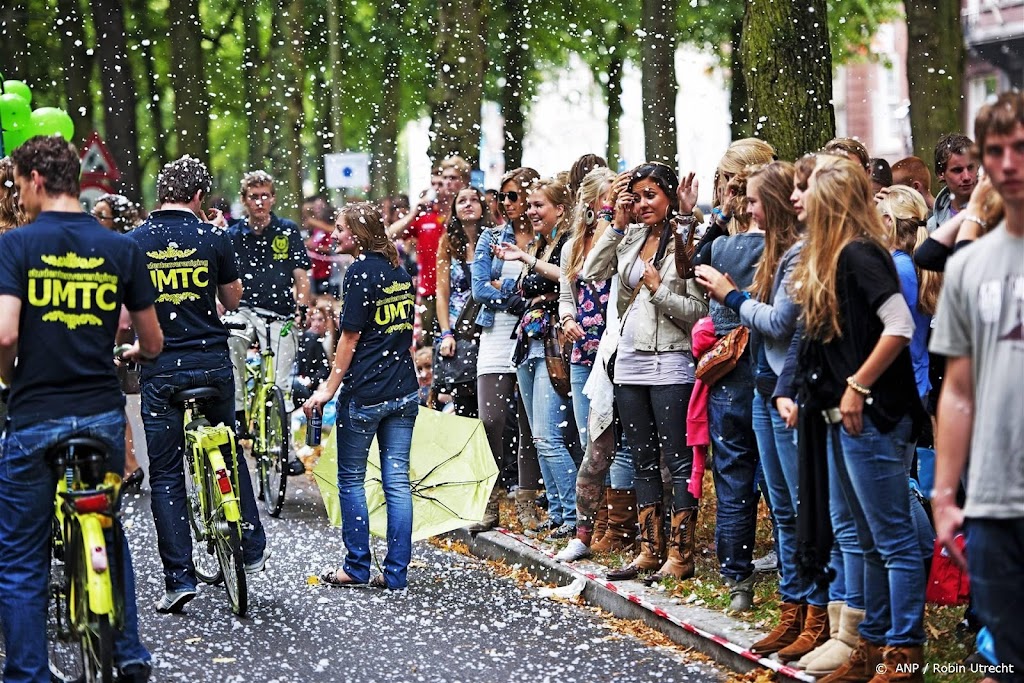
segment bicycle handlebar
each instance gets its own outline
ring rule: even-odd
[[[239,302],[239,308],[244,307],[248,309],[264,320],[268,320],[272,322],[281,322],[293,319],[293,316],[289,314],[282,314],[252,305],[243,300]]]

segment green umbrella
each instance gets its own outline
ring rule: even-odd
[[[414,428],[410,460],[410,475],[413,504],[413,541],[421,540],[482,520],[490,492],[499,474],[481,420],[449,415],[421,407]],[[337,440],[332,433],[325,443],[318,463],[313,471],[324,501],[330,523],[336,527],[342,522],[337,482]],[[375,439],[370,448],[366,479],[366,491],[371,533],[386,538],[386,510],[381,477],[378,445]]]

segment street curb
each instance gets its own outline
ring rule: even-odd
[[[813,683],[816,679],[800,671],[749,652],[749,646],[765,634],[719,611],[674,603],[640,583],[631,581],[610,583],[595,573],[600,565],[579,562],[570,564],[558,563],[547,549],[533,540],[500,528],[491,531],[474,534],[462,529],[450,533],[451,537],[465,543],[473,555],[486,559],[503,561],[511,565],[518,565],[543,582],[566,585],[580,578],[587,580],[582,599],[620,618],[638,620],[664,634],[677,644],[703,653],[719,664],[741,674],[761,667],[776,672],[779,681]]]

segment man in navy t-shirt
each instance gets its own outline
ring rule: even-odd
[[[211,386],[220,392],[220,399],[206,403],[205,416],[212,425],[224,424],[234,429],[234,386],[227,331],[217,315],[217,299],[228,310],[236,309],[243,292],[230,240],[197,217],[213,179],[202,161],[186,156],[166,165],[157,178],[157,194],[162,206],[130,234],[144,253],[150,278],[157,291],[156,310],[165,335],[164,351],[156,362],[142,369],[142,413],[149,449],[153,512],[165,581],[165,593],[155,608],[162,613],[179,612],[196,594],[197,579],[191,557],[192,545],[190,525],[180,511],[187,505],[183,469],[184,438],[182,406],[169,400],[177,390]],[[262,571],[267,557],[265,532],[259,518],[249,473],[241,471],[238,478],[243,519],[243,558],[248,572]],[[238,459],[244,469],[245,459]]]
[[[105,442],[108,450],[107,470],[120,476],[124,467],[124,403],[112,356],[122,303],[129,311],[139,339],[125,356],[128,360],[151,360],[159,355],[163,339],[153,304],[155,296],[139,248],[127,237],[108,230],[82,211],[78,198],[80,165],[75,147],[59,137],[36,136],[12,152],[20,204],[34,222],[0,237],[0,374],[12,389],[0,465],[0,616],[6,641],[4,680],[49,680],[46,637],[48,555],[57,474],[43,461],[47,450],[69,436],[86,436]],[[115,633],[115,663],[126,681],[148,681],[151,657],[138,638],[134,575],[127,543],[122,543],[123,581],[124,629]],[[113,529],[107,532],[108,543],[113,542]]]
[[[235,401],[236,419],[241,426],[244,422],[244,392],[245,363],[249,347],[256,341],[262,346],[268,343],[265,324],[254,309],[263,309],[277,315],[289,318],[296,314],[304,322],[310,296],[309,271],[311,264],[297,224],[271,213],[276,201],[273,178],[265,171],[254,171],[244,175],[241,184],[241,197],[247,216],[226,231],[234,247],[238,269],[246,290],[245,299],[237,312],[231,316],[232,322],[246,323],[246,330],[232,334],[229,343],[235,371]],[[285,409],[291,412],[291,376],[299,339],[294,331],[280,335],[286,320],[274,320],[270,328],[270,344],[275,354],[276,384],[285,394]],[[295,458],[288,473],[301,474],[304,470],[302,463]]]

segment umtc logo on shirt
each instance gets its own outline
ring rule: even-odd
[[[273,254],[273,258],[276,260],[286,260],[289,256],[289,241],[287,235],[276,235],[271,242],[271,247]]]
[[[198,250],[196,248],[180,250],[173,244],[165,249],[145,252],[151,260],[147,265],[152,282],[158,293],[156,301],[178,305],[186,301],[201,299],[200,294],[191,290],[204,288],[209,285],[209,262],[204,259],[187,259]]]
[[[413,329],[413,321],[412,310],[415,305],[415,298],[412,292],[412,282],[397,282],[381,289],[383,293],[389,295],[375,302],[375,309],[374,322],[383,327],[386,334]]]
[[[93,325],[102,326],[103,321],[90,310],[112,311],[117,308],[118,279],[115,274],[95,271],[106,262],[103,257],[82,257],[72,251],[62,255],[40,255],[41,259],[46,268],[33,268],[28,271],[28,302],[31,307],[51,309],[42,315],[43,322],[60,322],[72,330],[83,325]]]

